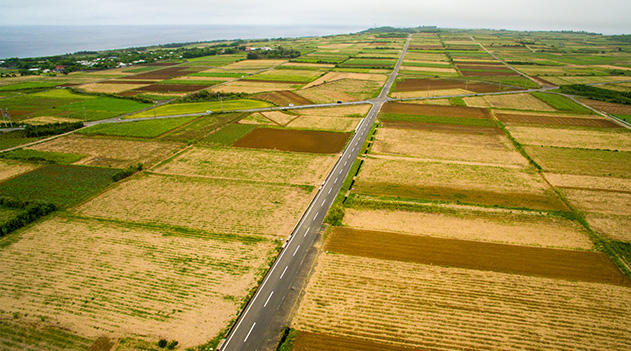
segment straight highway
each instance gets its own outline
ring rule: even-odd
[[[325,216],[341,188],[344,181],[369,134],[383,103],[388,100],[387,95],[397,75],[410,40],[409,36],[394,69],[378,97],[370,101],[372,106],[367,115],[360,123],[350,141],[309,206],[292,232],[281,252],[261,284],[232,329],[220,349],[224,351],[262,351],[261,346],[265,337],[269,333],[268,327],[291,288],[294,278],[298,272],[308,250],[312,245],[322,224]]]

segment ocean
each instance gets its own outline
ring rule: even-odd
[[[58,55],[83,51],[94,51],[156,45],[163,44],[231,39],[256,39],[286,37],[321,36],[326,35],[352,33],[366,29],[366,27],[348,26],[256,26],[241,25],[237,26],[213,25],[147,25],[129,26],[113,25],[111,26],[0,26],[0,59],[16,57],[37,57]]]

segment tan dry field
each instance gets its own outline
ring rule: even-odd
[[[620,192],[580,189],[566,188],[562,188],[561,191],[571,204],[581,211],[588,212],[593,212],[607,214],[631,216],[631,192]]]
[[[378,93],[379,88],[383,85],[382,83],[368,80],[348,79],[341,79],[297,91],[295,93],[315,103],[333,103],[337,101],[348,102],[369,99]]]
[[[290,122],[298,117],[297,115],[285,113],[281,111],[267,111],[263,112],[258,113],[271,121],[276,124],[281,126],[285,126]]]
[[[285,63],[281,66],[298,67],[303,67],[318,68],[329,69],[336,68],[334,64],[314,63],[291,62],[290,62]]]
[[[390,260],[468,269],[484,270],[530,276],[608,284],[631,287],[631,280],[604,253],[535,247],[453,239],[356,229],[344,227],[335,227],[328,236],[324,248],[328,252],[386,260]]]
[[[245,81],[239,80],[241,81],[235,81],[224,84],[208,89],[208,91],[215,92],[238,93],[240,92],[250,94],[254,94],[263,92],[293,90],[301,86],[299,85],[284,83]]]
[[[631,242],[631,231],[628,230],[631,228],[631,216],[614,215],[597,213],[586,213],[585,216],[592,229],[596,231],[600,234],[610,239]]]
[[[567,188],[586,189],[623,192],[631,192],[631,179],[626,178],[604,177],[556,173],[544,173],[545,177],[553,186],[558,187]]]
[[[584,149],[574,149],[527,145],[524,148],[525,152],[535,160],[545,171],[557,173],[563,173],[626,178],[631,178],[631,152],[621,151],[622,152],[604,150]]]
[[[75,211],[81,215],[141,223],[154,223],[206,230],[211,232],[250,235],[262,235],[280,237],[288,235],[311,198],[311,192],[297,186],[287,186],[243,181],[155,175],[141,175],[118,185],[90,201],[78,207]]]
[[[32,118],[20,121],[23,123],[33,125],[39,125],[53,123],[76,122],[81,121],[81,120],[73,118],[53,116],[41,116]]]
[[[393,124],[397,126],[403,123],[388,123],[391,121],[384,121],[385,128],[379,128],[372,150],[373,153],[411,156],[428,159],[452,160],[502,165],[509,165],[528,166],[528,161],[513,148],[509,140],[500,131],[493,133],[496,128],[449,126],[432,130],[428,123],[424,123],[418,128],[388,128]],[[476,133],[476,129],[481,129],[480,133]],[[471,150],[476,150],[472,154]]]
[[[318,185],[322,182],[336,161],[335,156],[329,155],[283,152],[263,150],[243,149],[216,147],[194,147],[179,155],[169,162],[154,169],[155,172],[176,175],[234,179],[290,184]]]
[[[259,113],[253,113],[248,116],[238,121],[238,124],[244,124],[263,125],[275,125],[277,124]]]
[[[300,152],[317,153],[338,153],[342,150],[351,134],[349,133],[332,132],[326,131],[303,130],[268,128],[257,128],[232,144],[236,147]]]
[[[363,104],[359,105],[352,105],[331,107],[303,109],[292,111],[298,113],[302,116],[313,117],[350,117],[357,118],[365,116],[371,107],[371,104]]]
[[[315,130],[342,132],[350,132],[354,131],[356,127],[361,120],[361,118],[340,117],[323,117],[301,116],[288,123],[286,126],[290,128],[300,129]]]
[[[631,327],[627,321],[631,311],[630,288],[596,283],[574,282],[493,272],[441,267],[411,263],[327,254],[320,257],[315,273],[307,288],[293,325],[300,332],[324,333],[335,336],[359,338],[373,342],[431,350],[528,349],[563,350],[625,350],[631,347]]]
[[[0,181],[3,181],[9,178],[11,178],[30,171],[39,167],[39,165],[31,164],[27,163],[23,163],[19,161],[9,160],[0,160]]]
[[[368,230],[392,232],[414,235],[426,235],[434,237],[533,246],[589,250],[593,249],[593,245],[582,227],[571,221],[559,217],[555,217],[527,214],[465,212],[459,212],[452,214],[413,212],[399,210],[359,209],[346,209],[343,225],[354,228]]]
[[[250,98],[267,101],[272,103],[278,106],[289,106],[290,104],[299,105],[309,105],[313,103],[311,101],[300,96],[291,91],[274,91],[255,95]]]
[[[539,114],[530,114],[507,113],[509,111],[495,112],[494,113],[498,120],[506,124],[513,123],[535,124],[568,126],[589,127],[604,128],[623,128],[620,125],[610,120],[593,115],[579,116],[580,115],[567,116],[559,115],[555,116]]]
[[[612,114],[616,114],[631,115],[631,106],[594,100],[586,99],[578,99],[583,103],[587,105],[602,111]]]
[[[430,72],[437,73],[435,72],[442,73],[457,73],[456,69],[451,68],[431,67],[406,66],[405,67],[405,62],[401,67],[402,70],[417,71]]]
[[[413,351],[418,349],[411,348],[407,346],[397,346],[371,341],[365,339],[350,337],[335,336],[327,334],[299,331],[292,345],[292,351],[319,351],[323,350],[332,351]]]
[[[482,165],[428,161],[417,159],[394,159],[368,158],[363,166],[354,189],[355,193],[378,196],[410,198],[428,201],[442,201],[489,206],[513,207],[518,208],[522,207],[543,210],[568,210],[563,202],[534,170]]]
[[[463,89],[478,93],[483,93],[500,91],[501,89],[500,84],[480,83],[449,79],[432,79],[424,78],[420,79],[416,78],[411,78],[396,82],[395,92],[425,91],[451,89]]]
[[[267,60],[261,59],[263,60],[243,60],[221,67],[225,70],[241,70],[245,69],[250,70],[259,70],[273,67],[287,62],[287,60]]]
[[[443,106],[452,106],[450,101],[448,100],[450,99],[446,99],[442,98],[444,99],[434,99],[418,100],[406,101],[406,103],[419,104],[442,105]],[[395,93],[398,94],[400,93]]]
[[[182,144],[163,142],[151,142],[93,137],[82,136],[73,134],[29,147],[29,149],[41,151],[82,154],[89,156],[75,163],[76,164],[120,168],[125,168],[142,162],[145,167],[160,160],[165,158],[184,146]]]
[[[389,94],[389,96],[396,99],[419,98],[429,98],[445,96],[449,96],[467,94],[471,94],[472,92],[462,89],[440,89],[442,90],[424,91],[415,91],[397,92],[393,92]],[[405,103],[419,103],[411,101]]]
[[[64,329],[80,335],[93,338],[105,335],[114,338],[137,335],[148,338],[152,343],[160,338],[178,341],[184,347],[199,345],[215,337],[237,313],[248,292],[256,283],[257,273],[274,252],[274,243],[266,240],[249,243],[231,239],[207,237],[195,238],[161,229],[156,230],[93,220],[55,217],[40,222],[19,234],[21,239],[0,251],[0,262],[4,268],[0,273],[0,306],[2,318],[9,318],[14,313],[33,318],[38,317],[38,324]]]
[[[625,151],[631,151],[631,133],[625,129],[613,129],[605,130],[601,129],[553,128],[511,125],[507,127],[512,136],[522,144],[575,148],[600,149],[605,149]]]
[[[464,100],[467,105],[471,107],[509,109],[545,111],[557,111],[554,108],[533,96],[527,93],[523,93],[521,94],[511,94],[487,96],[471,97],[465,97]]]
[[[388,77],[384,75],[374,74],[356,73],[348,72],[329,72],[324,75],[304,86],[303,89],[333,81],[344,79],[352,79],[373,81],[384,84]]]
[[[114,94],[137,89],[144,87],[149,85],[147,84],[117,84],[95,83],[91,83],[80,86],[80,88],[89,93],[99,93]]]
[[[624,76],[546,76],[545,79],[555,85],[580,84],[606,83],[610,82],[613,83],[628,80],[628,77]]]

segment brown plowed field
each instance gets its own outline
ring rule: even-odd
[[[416,129],[433,131],[445,133],[456,134],[493,135],[502,135],[503,131],[499,128],[485,127],[476,126],[456,125],[432,123],[387,120],[383,120],[381,123],[385,128],[408,129]]]
[[[211,85],[200,85],[178,84],[154,84],[151,85],[135,89],[136,91],[145,92],[191,92],[201,90],[206,88]]]
[[[255,82],[268,83],[273,83],[294,84],[299,84],[301,85],[306,83],[304,82],[299,81],[281,80],[274,80],[256,79],[248,79],[243,81]]]
[[[396,83],[395,91],[399,92],[414,91],[442,90],[445,89],[464,89],[478,93],[496,92],[502,90],[508,90],[506,89],[501,89],[500,85],[485,83],[468,83],[456,80],[440,79],[405,79],[407,80],[400,81]]]
[[[129,81],[111,80],[107,80],[109,81],[105,81],[98,83],[101,84],[121,84],[125,85],[134,84],[153,84],[157,82],[156,80],[139,80]]]
[[[181,67],[171,67],[169,68],[161,69],[144,73],[128,76],[122,77],[119,79],[130,79],[135,80],[150,79],[154,79],[161,80],[170,79],[201,71],[205,68]]]
[[[351,133],[346,133],[319,131],[295,130],[267,128],[257,128],[237,141],[234,146],[239,147],[263,149],[273,149],[285,151],[310,152],[313,153],[337,153],[341,151],[349,137]]]
[[[507,67],[503,65],[499,64],[482,64],[478,63],[472,64],[466,63],[468,64],[456,64],[459,70],[460,69],[464,69],[485,70],[503,70],[501,71],[507,70]]]
[[[507,76],[518,76],[517,72],[511,71],[461,71],[461,74],[465,77],[486,77]]]
[[[557,125],[576,126],[611,128],[623,128],[615,122],[602,118],[592,118],[570,117],[561,117],[547,116],[523,114],[517,114],[495,113],[496,117],[502,122],[516,123],[539,124]]]
[[[441,50],[445,48],[441,45],[415,45],[417,46],[412,45],[410,47],[409,45],[409,50]]]
[[[557,197],[551,195],[519,192],[499,192],[488,190],[464,189],[455,187],[425,186],[403,185],[405,184],[382,182],[377,183],[369,182],[358,182],[354,188],[355,193],[390,197],[416,199],[429,201],[453,202],[458,203],[488,206],[496,206],[512,208],[527,208],[541,210],[555,210],[568,211],[567,206]]]
[[[489,115],[487,109],[469,107],[455,106],[429,105],[398,103],[392,103],[388,102],[382,106],[382,113],[409,114],[415,114],[429,116],[436,116],[459,117],[485,119],[489,119]]]
[[[603,253],[542,248],[441,238],[362,230],[336,226],[327,239],[324,249],[336,253],[372,258],[471,269],[526,275],[568,280],[600,283],[631,287],[631,280],[623,274],[615,264]]]
[[[631,115],[631,106],[594,100],[586,99],[578,99],[587,105],[592,107],[603,111],[609,113],[614,114]]]
[[[309,105],[314,103],[309,100],[290,91],[277,91],[259,94],[252,96],[253,100],[254,99],[262,100],[270,102],[279,106],[286,106],[290,104],[299,105]]]
[[[422,350],[422,349],[399,346],[373,342],[363,339],[348,337],[330,335],[319,333],[314,333],[299,331],[293,344],[292,351],[320,351],[324,350],[329,351],[407,351]]]

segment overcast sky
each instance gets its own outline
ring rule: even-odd
[[[386,26],[409,27],[423,25],[457,28],[482,28],[532,30],[582,30],[612,34],[631,34],[631,0],[430,0],[270,0],[67,0],[0,0],[0,25],[98,25],[163,24],[229,24],[312,25],[335,25]]]

